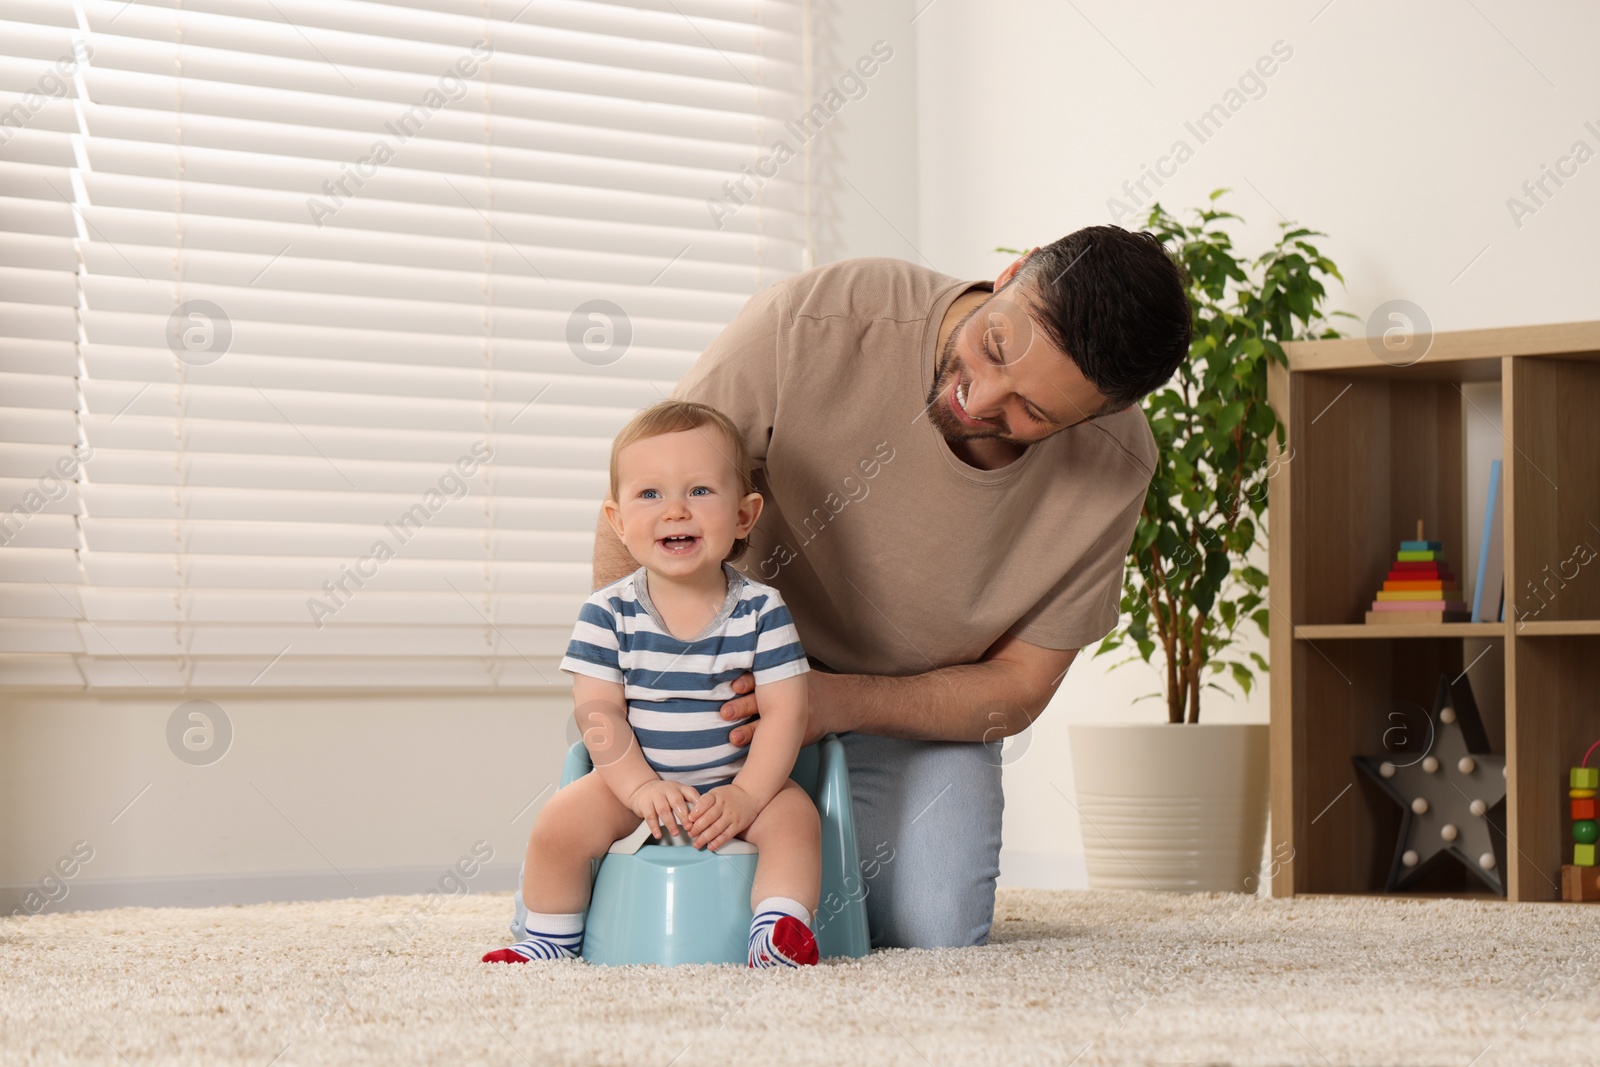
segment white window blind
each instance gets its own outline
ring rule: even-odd
[[[805,9],[798,3],[719,0],[413,0],[7,1],[0,9],[0,648],[0,685],[51,687],[509,688],[561,684],[556,665],[590,584],[589,561],[611,438],[633,411],[663,396],[753,292],[810,264],[805,158],[755,176],[790,122],[804,114]]]

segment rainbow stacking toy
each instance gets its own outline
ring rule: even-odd
[[[1417,527],[1417,539],[1401,541],[1396,559],[1366,616],[1367,624],[1435,623],[1469,620],[1470,610],[1455,577],[1443,564],[1442,542],[1423,539],[1423,523],[1419,520]]]

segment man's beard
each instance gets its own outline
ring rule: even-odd
[[[993,428],[975,428],[964,425],[949,407],[951,401],[942,395],[956,378],[952,372],[957,363],[956,340],[969,319],[987,305],[987,300],[966,314],[951,330],[940,354],[934,382],[926,399],[926,408],[931,424],[948,441],[996,438],[1010,440],[1009,431],[1002,423]]]

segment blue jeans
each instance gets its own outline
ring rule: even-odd
[[[852,732],[838,735],[846,750],[871,947],[929,948],[986,945],[993,919],[1004,800],[1001,784],[1001,743],[906,740]]]
[[[857,877],[865,897],[871,947],[913,948],[962,947],[987,944],[993,919],[1004,800],[1001,784],[1001,742],[959,742],[909,740],[850,732],[837,735],[845,748],[861,866]],[[523,873],[519,872],[511,931],[517,940],[523,939],[526,910],[519,892]]]

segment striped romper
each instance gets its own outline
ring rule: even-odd
[[[731,683],[743,673],[752,672],[757,687],[810,670],[789,611],[776,588],[745,577],[725,561],[721,564],[729,585],[721,609],[700,634],[685,642],[671,635],[648,596],[647,572],[644,567],[594,592],[582,607],[560,670],[622,683],[631,727],[651,768],[663,779],[694,785],[700,793],[730,783],[744,764],[749,745],[735,746],[728,741],[731,730],[753,719],[723,720],[718,708],[736,695]]]

